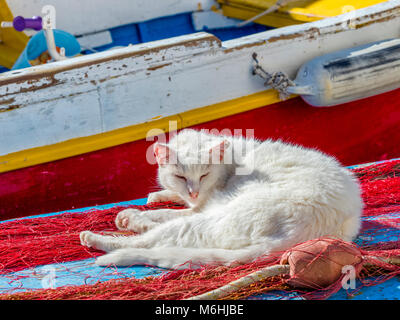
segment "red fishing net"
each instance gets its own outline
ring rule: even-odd
[[[14,271],[45,264],[66,262],[95,257],[103,254],[102,252],[86,248],[80,244],[79,233],[84,230],[91,230],[97,232],[117,231],[114,220],[118,212],[128,207],[116,207],[111,209],[101,210],[92,210],[82,213],[66,213],[51,217],[42,217],[30,219],[20,219],[2,223],[0,225],[0,275]],[[144,206],[135,206],[137,209],[148,210],[155,208],[181,208],[177,205],[172,203],[164,203],[162,204],[152,204]]]
[[[279,290],[283,295],[294,292],[301,297],[309,299],[325,299],[343,287],[343,280],[346,275],[341,268],[346,265],[353,265],[358,279],[357,289],[352,291],[353,295],[363,287],[380,283],[400,274],[399,256],[400,250],[400,161],[392,161],[365,167],[352,169],[361,182],[365,207],[363,218],[362,231],[354,243],[348,244],[329,238],[323,239],[323,244],[316,239],[292,249],[291,255],[286,254],[281,261],[292,265],[290,275],[275,276],[252,284],[224,297],[224,299],[241,299],[260,294],[268,295]],[[12,221],[0,224],[0,276],[11,272],[45,264],[66,262],[94,257],[104,253],[80,246],[79,233],[84,230],[101,231],[115,231],[114,219],[122,207],[104,210],[93,210],[81,213],[67,213],[56,216]],[[143,279],[126,278],[97,283],[93,285],[70,286],[53,289],[34,290],[18,293],[0,295],[0,299],[183,299],[198,295],[223,286],[232,281],[265,267],[279,264],[281,255],[262,257],[251,263],[235,267],[190,266],[186,269],[169,271],[159,277],[150,277]],[[171,203],[138,207],[144,209],[177,206]]]

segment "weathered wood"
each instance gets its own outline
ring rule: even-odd
[[[144,21],[160,17],[199,10],[206,10],[216,3],[212,0],[197,0],[193,1],[183,0],[91,0],[38,0],[34,1],[18,0],[7,0],[7,3],[14,16],[21,15],[27,17],[41,15],[42,8],[46,5],[53,5],[58,13],[56,16],[57,28],[64,30],[75,35],[79,35],[97,32],[122,25]]]
[[[127,47],[7,73],[0,75],[0,121],[1,125],[0,156],[26,149],[56,143],[70,139],[104,132],[168,116],[256,93],[265,90],[262,82],[251,75],[252,53],[257,52],[261,64],[270,71],[283,71],[293,78],[302,63],[322,54],[383,39],[397,37],[400,24],[400,1],[391,1],[341,16],[311,23],[273,30],[221,43],[217,38],[206,33],[201,33]],[[349,18],[354,23],[348,29]],[[57,118],[57,125],[50,125]]]

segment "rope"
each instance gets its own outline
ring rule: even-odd
[[[386,258],[382,257],[374,256],[364,256],[363,258],[364,262],[364,266],[374,266],[380,263],[381,262],[392,265],[400,265],[400,256],[394,256]]]
[[[275,265],[273,266],[266,267],[234,281],[226,285],[211,291],[186,299],[187,300],[215,300],[223,298],[231,294],[260,281],[262,281],[270,277],[282,275],[288,275],[290,272],[290,265]],[[400,264],[400,257],[396,256],[388,258],[377,257],[373,256],[363,256],[364,261],[363,265],[368,266],[373,266],[379,264],[379,262],[396,265]]]
[[[261,67],[257,58],[257,53],[253,53],[252,57],[255,63],[253,70],[253,75],[257,75],[265,80],[264,86],[269,86],[279,92],[280,99],[284,101],[286,99],[292,94],[288,92],[287,88],[295,86],[294,82],[285,74],[281,72],[270,73],[266,71]]]
[[[257,271],[250,274],[232,282],[224,286],[203,294],[186,299],[187,300],[214,300],[222,298],[230,294],[248,286],[252,284],[263,280],[270,277],[289,274],[290,269],[290,265],[273,265],[275,266],[270,266]]]
[[[238,24],[237,23],[237,27],[242,27],[249,24],[254,21],[266,15],[274,12],[285,6],[289,3],[295,0],[278,0],[275,4],[259,14],[253,17]]]

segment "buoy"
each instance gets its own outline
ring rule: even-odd
[[[352,266],[357,276],[363,265],[363,256],[359,249],[351,243],[343,241],[339,239],[329,238],[323,238],[308,241],[297,245],[287,251],[282,255],[280,264],[290,264],[290,277],[286,282],[294,287],[313,288],[324,288],[336,282],[342,275],[343,267],[348,266]]]
[[[253,70],[253,75],[258,75],[265,81],[265,85],[278,91],[282,100],[293,94],[300,95],[308,104],[318,107],[329,107],[366,98],[400,88],[400,39],[389,39],[338,51],[317,57],[303,64],[298,71],[295,81],[282,72],[270,73],[261,66],[257,58],[257,53],[253,53],[253,59],[255,63]]]
[[[287,93],[298,94],[310,105],[320,107],[327,107],[345,103],[369,97],[387,92],[395,89],[400,88],[400,39],[390,39],[339,51],[321,56],[313,59],[303,65],[299,70],[293,85],[287,88]]]

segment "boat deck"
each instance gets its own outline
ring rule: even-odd
[[[89,221],[91,216],[102,215],[107,227],[112,225],[117,211],[125,207],[146,205],[146,198],[131,201],[66,211],[4,221],[0,222],[0,248],[2,259],[6,256],[10,249],[7,245],[13,240],[15,244],[31,241],[33,248],[40,243],[41,239],[48,242],[51,236],[61,233],[65,233],[66,242],[71,241],[71,246],[81,250],[80,258],[73,258],[72,253],[68,253],[68,245],[60,249],[61,253],[54,258],[58,263],[47,263],[39,265],[36,255],[46,255],[46,251],[41,252],[33,250],[19,253],[19,257],[15,257],[14,264],[4,260],[0,261],[1,265],[13,265],[15,272],[4,267],[0,272],[0,299],[2,294],[9,294],[39,289],[46,287],[59,288],[65,286],[74,286],[91,285],[113,279],[156,277],[166,274],[169,270],[159,268],[151,266],[135,266],[123,268],[112,266],[104,268],[94,265],[94,258],[102,253],[91,249],[79,248],[79,226],[72,230],[69,226],[73,218],[85,219]],[[362,231],[354,242],[362,248],[373,248],[377,244],[391,244],[398,248],[400,236],[400,200],[386,192],[380,204],[376,204],[376,199],[365,193],[364,197],[366,208],[364,214]],[[357,282],[356,289],[348,291],[342,289],[328,299],[334,300],[351,299],[365,300],[372,299],[397,299],[400,295],[400,280],[397,276],[381,283],[379,278],[364,279]],[[400,176],[399,171],[400,159],[395,160],[383,161],[368,165],[365,172],[375,172],[379,165],[393,164],[392,171],[368,179],[369,188],[381,187],[382,193],[389,184],[395,189],[400,187]],[[301,292],[291,291],[273,291],[266,294],[255,295],[248,299],[303,299]],[[47,223],[49,228],[45,232],[49,238],[45,239],[36,227]],[[12,237],[12,230],[22,225],[26,225],[26,233],[21,229]],[[348,167],[353,170],[366,167],[364,166]],[[52,261],[52,257],[46,256],[43,261]],[[97,231],[95,224],[97,220],[93,220],[93,227]],[[28,261],[36,259],[36,264]],[[364,189],[367,183],[362,183]],[[58,225],[58,229],[51,230]],[[39,234],[32,236],[35,232]]]

